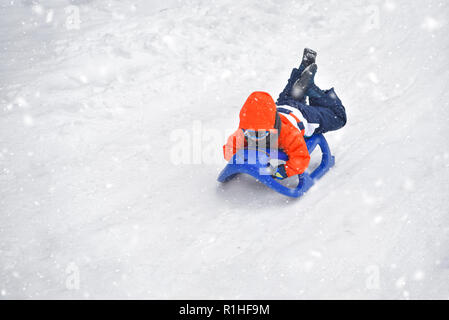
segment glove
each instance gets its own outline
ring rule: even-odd
[[[273,172],[272,176],[277,179],[282,180],[286,178],[287,178],[287,174],[285,169],[285,165],[283,164],[281,165],[280,165],[275,169],[277,170]]]

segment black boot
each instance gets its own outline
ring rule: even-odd
[[[314,82],[314,77],[316,73],[317,69],[317,65],[314,63],[312,63],[304,69],[304,70],[301,74],[300,78],[295,82],[292,88],[291,94],[294,99],[298,100],[302,100],[306,94],[306,93],[309,88]]]
[[[301,64],[299,69],[302,71],[303,70],[310,65],[315,62],[317,54],[317,52],[309,48],[305,48],[303,54],[303,56]]]

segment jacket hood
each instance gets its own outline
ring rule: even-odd
[[[267,130],[274,129],[276,120],[276,105],[272,97],[268,93],[264,92],[253,92],[247,99],[240,111],[240,121],[239,128],[244,129],[263,130]]]

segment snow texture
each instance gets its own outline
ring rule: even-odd
[[[192,298],[283,299],[336,298],[386,299],[449,298],[449,25],[449,5],[447,1],[311,1],[272,0],[212,1],[4,0],[0,5],[0,298]],[[174,129],[194,134],[195,127],[207,137],[217,130],[223,134],[203,147],[216,158],[228,133],[237,126],[239,109],[251,91],[268,91],[276,98],[286,82],[292,67],[298,66],[304,46],[318,50],[316,83],[325,89],[333,86],[347,108],[348,122],[344,129],[326,135],[336,159],[336,166],[301,200],[287,199],[246,176],[222,186],[216,180],[225,160],[196,164],[198,159],[179,164],[172,158]]]

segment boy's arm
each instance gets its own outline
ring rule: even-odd
[[[295,175],[302,174],[307,168],[309,164],[310,160],[310,156],[307,147],[306,143],[302,134],[298,130],[294,129],[295,130],[284,130],[283,133],[281,129],[281,134],[279,142],[280,146],[288,156],[288,160],[285,165],[285,171],[288,177]]]
[[[237,151],[238,150],[244,147],[244,135],[241,129],[237,129],[228,139],[226,144],[223,147],[224,158],[228,161],[232,158],[232,157]]]

